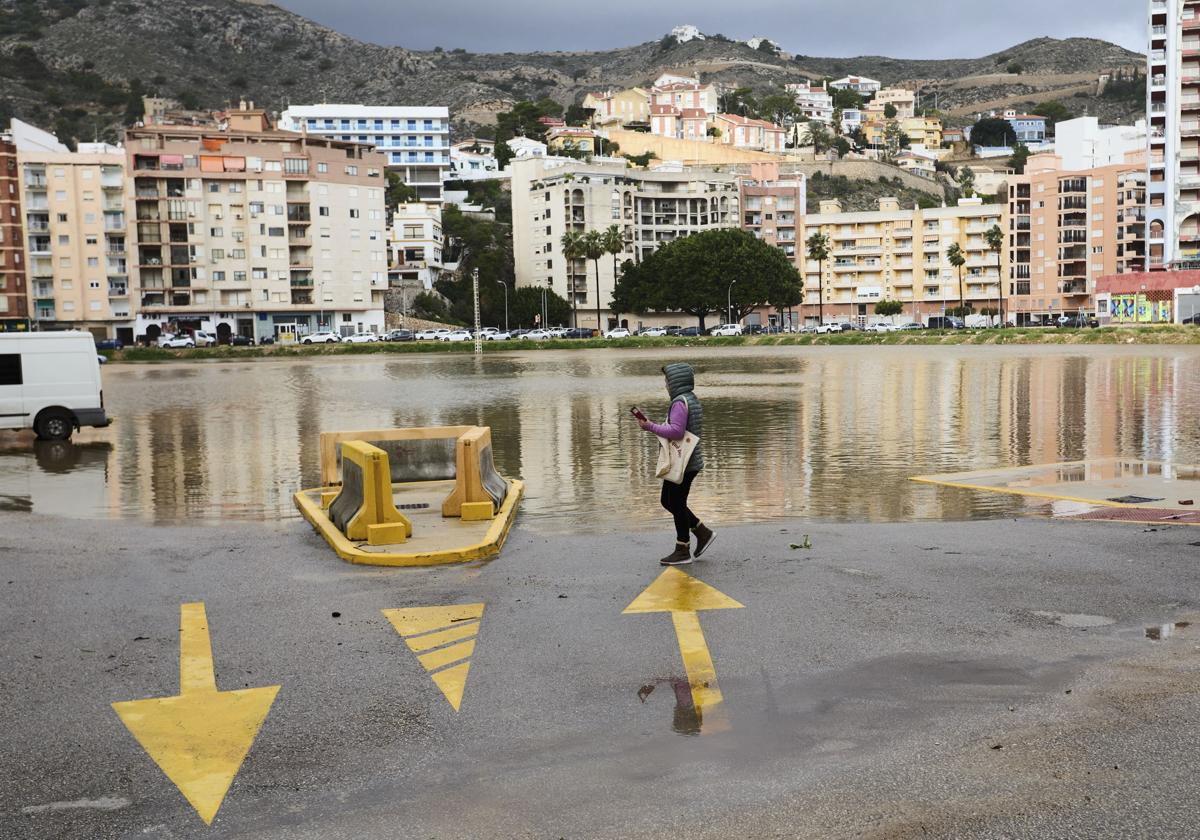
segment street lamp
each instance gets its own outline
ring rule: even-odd
[[[509,312],[508,307],[507,284],[502,280],[496,280],[497,283],[501,285],[504,291],[505,311],[505,332],[508,332],[509,328]]]
[[[726,323],[728,324],[732,323],[731,291],[733,285],[737,282],[735,278],[729,285],[727,291],[727,318]]]

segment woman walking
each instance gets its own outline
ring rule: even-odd
[[[661,505],[673,515],[676,532],[676,549],[660,561],[662,565],[674,566],[691,564],[693,560],[689,531],[697,540],[694,556],[699,558],[712,542],[715,533],[703,525],[688,507],[688,498],[692,484],[705,464],[699,442],[689,460],[681,483],[663,482]],[[655,424],[645,420],[638,420],[642,429],[672,441],[682,439],[687,431],[702,439],[703,410],[700,402],[694,393],[694,370],[687,363],[673,363],[663,367],[667,391],[672,401],[667,424]]]

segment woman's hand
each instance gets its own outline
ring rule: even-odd
[[[644,431],[650,430],[651,424],[649,420],[638,420],[638,424],[640,428]]]

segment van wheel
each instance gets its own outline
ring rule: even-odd
[[[35,421],[34,429],[38,438],[42,440],[63,441],[70,439],[74,429],[74,422],[70,414],[63,410],[50,409],[39,414]]]

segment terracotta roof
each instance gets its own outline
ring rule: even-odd
[[[707,111],[702,108],[683,108],[681,114],[681,116],[685,119],[707,118]]]
[[[673,105],[653,104],[651,107],[651,115],[678,115],[680,110]]]

